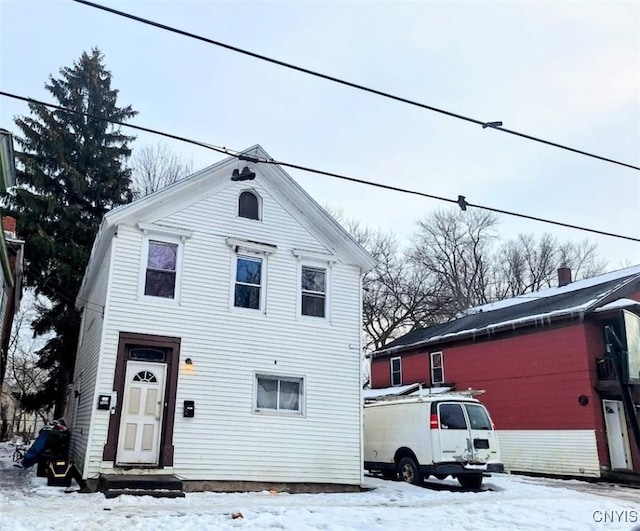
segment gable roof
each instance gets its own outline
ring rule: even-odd
[[[118,225],[123,224],[131,225],[154,221],[198,202],[206,195],[210,195],[230,185],[231,172],[238,167],[238,157],[230,156],[173,184],[126,205],[114,209],[105,215],[94,243],[89,261],[76,302],[77,306],[83,306],[82,301],[88,298],[88,293],[99,266],[102,262]],[[358,266],[363,274],[377,264],[370,254],[338,223],[286,172],[275,163],[256,163],[244,161],[256,174],[261,183],[284,209],[325,246],[331,254],[344,261]],[[260,145],[255,145],[242,152],[258,159],[274,160]]]
[[[623,298],[640,290],[640,265],[575,282],[559,288],[552,288],[472,308],[464,312],[462,317],[445,323],[426,328],[415,330],[392,342],[384,348],[371,354],[372,357],[387,355],[426,345],[443,343],[449,341],[481,336],[488,336],[500,330],[551,322],[558,319],[582,318],[587,314],[595,311],[620,307],[621,299],[624,306],[634,305],[635,301]]]

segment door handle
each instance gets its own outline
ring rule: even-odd
[[[160,420],[160,409],[161,401],[157,401],[155,416],[156,420]]]

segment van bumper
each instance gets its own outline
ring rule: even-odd
[[[454,475],[467,474],[490,473],[504,473],[504,465],[501,463],[489,463],[481,465],[464,464],[457,462],[455,463],[443,463],[431,465],[420,465],[420,472],[424,475]]]

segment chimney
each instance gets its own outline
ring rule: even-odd
[[[2,216],[2,226],[4,231],[8,233],[10,237],[15,238],[16,236],[16,219],[10,216]]]
[[[558,278],[558,287],[562,287],[567,285],[572,282],[572,276],[571,269],[568,267],[563,266],[563,267],[558,268],[557,272]]]

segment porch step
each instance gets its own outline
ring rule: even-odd
[[[118,474],[110,474],[106,475],[101,475],[98,484],[98,490],[104,493],[105,497],[110,498],[116,497],[122,495],[147,496],[170,498],[184,497],[185,495],[182,489],[182,481],[171,475],[154,475],[148,474],[140,475]]]
[[[122,495],[143,496],[149,496],[157,498],[180,498],[185,497],[185,493],[183,491],[173,490],[145,489],[110,489],[102,492],[106,498],[114,498]]]

